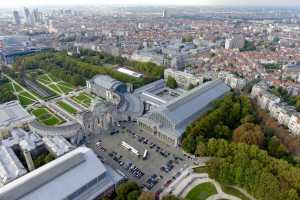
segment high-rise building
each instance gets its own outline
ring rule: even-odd
[[[162,17],[165,18],[167,18],[167,9],[163,9]]]
[[[232,38],[226,39],[225,46],[226,49],[239,49],[243,48],[245,44],[245,40],[243,36],[233,36]]]
[[[15,22],[16,25],[20,25],[21,23],[21,21],[20,16],[18,11],[13,11],[14,18]]]
[[[32,16],[34,20],[34,22],[39,23],[41,22],[41,15],[38,9],[34,9],[32,15],[34,16]]]
[[[26,20],[26,23],[29,23],[30,19],[30,12],[28,8],[24,7],[24,11]]]

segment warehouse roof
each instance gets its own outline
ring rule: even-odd
[[[172,100],[168,103],[162,106],[155,110],[150,114],[150,118],[154,119],[157,117],[152,115],[160,115],[161,119],[166,122],[162,122],[170,125],[168,126],[172,126],[172,128],[176,130],[175,133],[177,136],[181,136],[187,126],[207,111],[211,107],[211,103],[217,99],[223,96],[226,92],[230,91],[230,87],[226,85],[223,81],[219,80],[215,80],[204,84]]]
[[[108,176],[106,168],[97,157],[93,151],[85,147],[78,147],[78,148],[54,160],[8,184],[0,188],[0,200],[29,200],[33,199],[38,200],[43,200],[64,199],[82,187],[86,185],[99,176]],[[114,184],[111,178],[104,178],[98,191],[99,191],[103,188],[106,189]]]

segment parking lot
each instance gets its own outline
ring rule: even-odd
[[[125,174],[130,179],[135,181],[148,190],[159,193],[164,187],[168,185],[187,167],[194,164],[194,160],[183,154],[181,150],[169,145],[164,144],[155,137],[141,130],[135,123],[129,122],[121,122],[116,128],[116,130],[109,134],[104,134],[90,137],[89,146],[94,149],[100,159],[114,168],[119,170]],[[128,148],[120,146],[123,141],[125,145],[131,146]],[[143,157],[146,149],[148,153],[145,159]]]

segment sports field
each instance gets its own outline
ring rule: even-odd
[[[59,95],[66,94],[67,94],[74,90],[73,86],[72,86],[69,84],[52,76],[48,74],[43,74],[38,77],[38,82],[42,85],[46,87],[55,93]]]
[[[78,111],[73,107],[69,104],[63,101],[59,101],[55,103],[64,110],[73,115],[76,115]]]
[[[36,116],[37,120],[42,123],[49,126],[53,126],[61,124],[65,121],[51,111],[46,107],[38,107],[40,108],[36,108],[30,112],[35,116]]]
[[[88,94],[84,92],[80,93],[79,95],[72,97],[73,100],[78,103],[82,105],[87,108],[89,108],[90,104],[91,105],[93,98],[93,97]]]

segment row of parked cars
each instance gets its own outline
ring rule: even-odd
[[[144,173],[130,161],[124,166],[127,171],[131,174],[139,179],[143,177],[144,175]]]
[[[96,141],[96,149],[99,151],[106,152],[106,147],[105,149],[102,145],[102,141],[100,140],[99,139],[97,143]]]
[[[151,175],[147,180],[145,185],[143,186],[145,187],[149,190],[151,190],[163,177],[161,175],[159,176],[155,174]]]
[[[175,164],[179,164],[179,163],[178,159],[173,159],[175,160],[170,160],[166,163],[168,164],[163,165],[160,169],[166,173],[168,173],[173,170],[173,169],[175,166]]]

